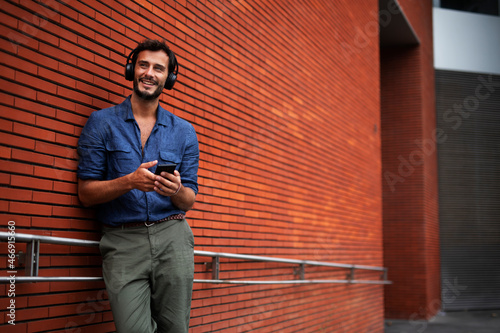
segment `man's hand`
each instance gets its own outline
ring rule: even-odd
[[[178,193],[178,191],[182,185],[181,180],[180,174],[176,169],[173,174],[166,172],[162,172],[160,176],[155,175],[154,190],[161,195],[166,196],[171,196]]]
[[[156,176],[147,169],[154,166],[159,162],[155,160],[141,164],[133,173],[111,180],[86,180],[78,179],[78,193],[80,201],[86,207],[109,202],[128,192],[133,189],[137,189],[146,192],[154,191]]]
[[[176,169],[173,174],[162,172],[160,176],[155,175],[156,178],[154,190],[161,195],[170,197],[173,204],[180,209],[187,212],[189,210],[193,207],[196,197],[195,192],[190,188],[184,187],[181,182],[181,175]]]
[[[141,164],[138,169],[129,175],[132,188],[140,190],[144,192],[149,192],[155,190],[155,180],[158,177],[148,170],[148,169],[156,165],[159,162],[155,160]]]

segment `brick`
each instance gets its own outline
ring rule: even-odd
[[[77,63],[77,57],[71,53],[67,52],[72,49],[64,49],[57,47],[57,48],[53,46],[43,43],[41,43],[39,47],[39,52],[47,56],[55,59],[59,59],[61,62],[65,62],[72,65],[76,65]],[[65,42],[63,45],[67,47],[69,45]]]
[[[78,90],[86,93],[87,95],[104,99],[108,99],[109,96],[107,91],[102,87],[98,86],[93,86],[85,83],[79,82],[77,82],[77,86]]]
[[[110,36],[112,40],[119,40],[119,38],[114,38],[116,37],[116,32],[122,35],[125,35],[126,27],[118,21],[113,20],[109,20],[109,15],[105,16],[101,13],[97,12],[96,15],[96,19],[98,20],[110,28]],[[98,38],[97,35],[96,38]]]
[[[35,215],[40,215],[44,216],[53,214],[52,213],[52,207],[48,205],[44,205],[36,204],[25,202],[10,202],[9,208],[9,212],[14,213],[26,214]]]
[[[9,106],[12,106],[14,103],[14,96],[1,92],[0,93],[0,98],[1,98],[3,103]],[[2,108],[4,107],[3,105]]]
[[[14,80],[15,78],[15,70],[12,68],[7,67],[3,65],[0,65],[0,70],[2,77],[3,77],[10,80]]]
[[[54,156],[58,156],[66,158],[71,158],[75,159],[77,158],[77,154],[76,149],[68,147],[50,143],[37,141],[36,146],[36,150],[39,152],[52,155]]]
[[[12,173],[16,173],[32,175],[33,173],[33,166],[22,163],[10,161],[7,160],[0,164],[0,170],[3,171]]]
[[[44,203],[60,205],[71,205],[72,203],[72,197],[68,195],[58,194],[54,193],[40,192],[37,191],[33,192],[33,197],[32,202]]]
[[[36,49],[32,49],[28,48],[23,45],[19,47],[18,55],[19,57],[19,62],[25,63],[29,63],[30,65],[22,67],[25,72],[33,73],[37,73],[38,64],[44,66],[42,67],[47,67],[53,69],[57,69],[58,63],[55,59],[49,56],[42,54]],[[36,67],[34,71],[33,67]]]
[[[93,78],[93,74],[85,71],[81,68],[77,66],[70,65],[63,63],[60,62],[58,65],[58,72],[62,74],[66,74],[67,76],[72,77],[79,80],[80,81],[88,82],[92,82]]]
[[[47,26],[51,27],[52,23],[51,23],[45,19],[40,17],[39,19],[40,21],[37,25],[36,27],[30,25],[28,29],[26,29],[32,36],[32,38],[35,38],[44,42],[45,43],[50,44],[54,46],[58,45],[60,39],[56,32],[56,34],[49,33],[51,32],[46,32]]]
[[[118,72],[121,76],[124,71],[124,67],[125,63],[121,64],[117,64],[113,61],[109,60],[109,59],[96,54],[95,59],[95,64],[103,67],[108,69],[113,72]]]
[[[8,28],[4,28],[5,30],[4,35],[9,37],[10,39],[1,39],[0,42],[0,50],[5,53],[14,55],[17,54],[19,45],[17,41],[13,39],[15,36],[14,34],[15,30],[13,29]],[[9,31],[8,33],[6,32]]]
[[[41,92],[37,92],[36,96],[36,100],[41,103],[48,104],[46,105],[66,110],[73,111],[76,109],[75,104],[75,102],[66,100],[66,99],[61,98]]]
[[[84,16],[80,15],[79,18],[79,22],[85,26],[99,33],[95,34],[92,40],[96,40],[96,36],[99,34],[105,34],[103,35],[110,36],[110,29],[93,18],[88,18]],[[96,49],[100,50],[99,54],[105,55],[109,54],[106,48],[100,46],[88,40],[84,40],[83,38],[79,37],[79,44],[93,50]]]
[[[50,156],[30,151],[20,150],[15,148],[12,152],[12,159],[14,160],[23,161],[31,163],[35,163],[40,164],[48,165],[50,166],[54,164],[54,158]]]
[[[60,110],[58,110],[57,109],[55,118],[59,120],[64,122],[74,124],[72,125],[84,126],[88,118],[89,117],[84,117],[80,115]]]
[[[32,177],[16,175],[12,175],[11,178],[11,182],[10,182],[12,186],[28,188],[35,189],[45,190],[49,191],[53,189],[53,182],[49,180],[40,179]]]
[[[65,50],[71,51],[71,54],[77,56],[78,58],[82,58],[90,61],[94,61],[94,56],[93,52],[86,49],[82,46],[86,46],[81,44],[82,40],[84,40],[83,38],[79,37],[76,44],[70,43],[61,39],[59,47]],[[92,37],[90,38],[93,38],[93,34],[92,32]]]
[[[56,143],[62,144],[68,146],[76,147],[78,142],[79,131],[80,127],[74,127],[74,133],[72,133],[78,136],[67,135],[59,133],[56,133]]]
[[[53,319],[49,319],[34,321],[28,323],[28,330],[33,331],[37,329],[42,329],[54,332],[55,330],[60,329],[65,329],[66,325],[74,323],[76,325],[80,325],[85,323],[86,317],[82,316],[67,316],[69,317],[64,317]],[[95,319],[100,319],[101,314],[97,314]],[[75,326],[67,326],[71,328]]]
[[[61,85],[67,86],[72,88],[76,88],[76,83],[75,79],[65,75],[63,75],[59,72],[54,71],[46,69],[47,68],[40,67],[38,70],[38,74],[42,77],[43,77],[51,81]]]
[[[13,123],[10,121],[4,120],[0,120],[0,130],[10,132],[14,131],[13,130]]]
[[[52,131],[45,130],[31,126],[26,125],[17,123],[14,124],[14,129],[13,129],[15,133],[28,137],[39,139],[46,141],[55,141],[55,133]]]
[[[78,164],[78,161],[76,160],[70,160],[66,158],[60,158],[56,157],[54,161],[54,167],[63,169],[75,171],[76,172]]]
[[[4,13],[0,13],[0,20],[6,25],[15,30],[18,26],[18,19],[10,15],[8,15]]]
[[[57,130],[57,132],[62,132],[70,134],[74,134],[74,126],[69,124],[52,119],[44,117],[37,116],[36,119],[36,125],[42,128]]]
[[[35,99],[36,95],[36,90],[30,88],[13,82],[2,79],[0,79],[0,90],[7,91],[11,91],[15,92],[14,96],[19,96],[24,97],[30,99]]]
[[[11,156],[12,149],[8,147],[0,146],[0,158],[7,159],[11,159],[12,154]]]
[[[59,229],[57,228],[69,229],[71,226],[71,221],[64,220],[60,219],[41,217],[33,217],[32,220],[32,226],[35,227],[45,227],[49,225],[52,227],[50,228]]]
[[[35,166],[34,169],[34,175],[39,177],[46,178],[54,180],[63,181],[75,182],[76,180],[76,174],[73,172],[71,172],[59,169],[43,167],[41,166]],[[54,191],[56,186],[57,185],[54,185]]]
[[[139,26],[136,22],[132,22],[132,21],[126,19],[126,17],[119,13],[115,11],[114,10],[111,14],[111,18],[115,21],[117,22],[121,22],[128,21],[127,28],[133,31],[137,31],[139,30]]]
[[[65,207],[58,206],[53,208],[53,212],[54,216],[66,217],[87,218],[91,218],[94,216],[92,212],[80,208],[66,207]]]
[[[17,189],[9,188],[5,188],[1,191],[0,196],[0,198],[4,199],[15,200],[30,201],[32,198],[32,191],[28,190]]]
[[[25,0],[21,0],[20,5],[27,8],[31,11],[36,12],[38,17],[42,20],[49,20],[59,21],[59,16],[58,12],[59,10],[59,4],[54,1],[45,2],[45,6]]]
[[[92,73],[96,73],[94,74],[103,77],[108,78],[109,76],[109,72],[108,70],[94,64],[84,59],[78,59],[78,62],[77,67],[78,67]]]
[[[34,308],[36,309],[30,308],[32,309],[20,309],[16,310],[16,319],[18,318],[22,318],[22,320],[31,320],[36,319],[47,318],[48,313],[48,309],[46,308]]]
[[[72,194],[77,193],[77,184],[75,183],[71,183],[60,181],[55,181],[54,184],[54,191],[64,193],[68,193]]]
[[[60,11],[66,14],[66,16],[70,16],[72,20],[78,20],[79,17],[83,15],[93,18],[95,18],[95,10],[90,6],[86,4],[82,3],[71,3],[67,5],[69,6],[62,6],[60,7]]]
[[[48,31],[52,34],[58,37],[58,41],[52,41],[52,45],[58,46],[60,40],[64,40],[75,43],[77,42],[77,35],[74,34],[71,30],[67,29],[61,29],[60,25],[57,23],[47,22],[46,20],[46,23],[43,28]]]
[[[60,86],[58,87],[57,88],[57,95],[62,98],[72,100],[78,102],[76,103],[91,104],[93,99],[89,96],[78,91],[67,89]]]
[[[40,103],[25,99],[16,97],[15,100],[15,104],[16,108],[23,109],[32,113],[45,115],[49,117],[55,117],[55,109],[52,107],[44,105]],[[32,124],[36,124],[36,116],[32,114],[24,113],[25,112],[16,111],[15,114],[18,114],[24,118],[23,122],[27,123],[28,122]]]

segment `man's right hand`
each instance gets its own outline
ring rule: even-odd
[[[155,160],[141,164],[134,172],[129,175],[131,184],[133,189],[137,189],[144,192],[148,192],[153,191],[155,186],[154,183],[156,178],[154,174],[148,170],[150,168],[156,165],[159,162]]]
[[[159,162],[155,160],[141,164],[133,173],[111,180],[95,180],[91,179],[87,180],[78,179],[78,193],[79,199],[83,206],[87,207],[109,202],[128,192],[133,189],[137,189],[145,192],[149,192],[154,190],[155,175],[147,169],[156,165]]]

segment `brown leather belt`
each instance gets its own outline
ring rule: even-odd
[[[171,220],[178,220],[183,219],[185,218],[185,214],[174,214],[176,215],[171,215],[165,218],[155,221],[134,222],[125,223],[121,225],[117,226],[109,226],[107,227],[117,228],[121,228],[138,227],[143,226],[150,227],[156,224]]]

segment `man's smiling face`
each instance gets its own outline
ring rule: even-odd
[[[168,76],[168,68],[169,56],[162,50],[156,51],[144,50],[139,53],[135,66],[134,85],[133,83],[134,93],[140,98],[146,100],[153,100],[159,97],[164,87],[165,82]]]

